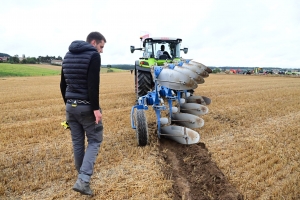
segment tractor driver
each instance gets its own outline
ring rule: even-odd
[[[171,57],[167,51],[165,51],[165,46],[163,45],[161,45],[161,50],[158,50],[157,53],[157,57],[159,60],[160,56],[165,55],[166,55],[168,59],[171,59]]]

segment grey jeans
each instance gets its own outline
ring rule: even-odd
[[[75,162],[75,166],[79,174],[78,177],[79,178],[86,182],[90,182],[90,179],[92,175],[95,162],[99,151],[100,145],[103,139],[103,130],[102,119],[97,125],[95,122],[95,117],[93,111],[89,105],[77,105],[77,107],[72,107],[71,104],[66,104],[66,119],[70,127],[73,146],[73,150]],[[85,133],[87,138],[88,144],[85,151]]]

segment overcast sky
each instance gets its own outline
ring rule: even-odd
[[[52,0],[11,0],[1,2],[0,22],[0,52],[9,54],[29,57],[47,56],[64,56],[72,40],[85,40],[87,35],[92,31],[99,31],[106,37],[107,41],[102,55],[102,64],[132,64],[142,54],[138,50],[134,54],[130,54],[130,45],[140,46],[139,39],[141,31],[148,31],[152,37],[159,36],[177,37],[183,39],[182,47],[188,47],[190,52],[182,57],[196,59],[209,66],[248,66],[294,68],[300,68],[300,0],[152,0],[145,1],[139,0]]]

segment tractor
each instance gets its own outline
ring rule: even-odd
[[[210,68],[197,61],[190,59],[183,59],[180,55],[182,50],[186,55],[188,48],[181,49],[181,38],[156,37],[154,38],[147,38],[142,41],[142,48],[129,47],[132,54],[136,50],[143,51],[143,55],[139,60],[135,61],[135,67],[134,71],[135,77],[135,91],[137,99],[136,104],[132,107],[130,116],[132,128],[136,130],[137,145],[144,146],[149,143],[149,136],[146,116],[144,111],[150,106],[154,109],[156,116],[156,131],[159,139],[162,136],[172,139],[182,144],[193,144],[198,143],[200,139],[200,134],[191,129],[203,127],[204,121],[201,116],[208,113],[208,106],[212,102],[208,97],[202,96],[194,96],[193,94],[198,85],[204,83],[204,78],[207,78],[212,71]],[[165,115],[161,112],[167,111]]]

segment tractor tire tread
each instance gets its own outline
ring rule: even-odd
[[[151,91],[152,86],[152,82],[151,73],[149,72],[139,71],[138,69],[137,74],[137,78],[138,84],[137,93],[138,97],[146,95],[149,92],[147,91]]]
[[[136,125],[136,132],[137,142],[139,146],[144,146],[148,144],[149,135],[148,134],[148,126],[146,116],[144,110],[136,110],[136,115],[135,119]]]

